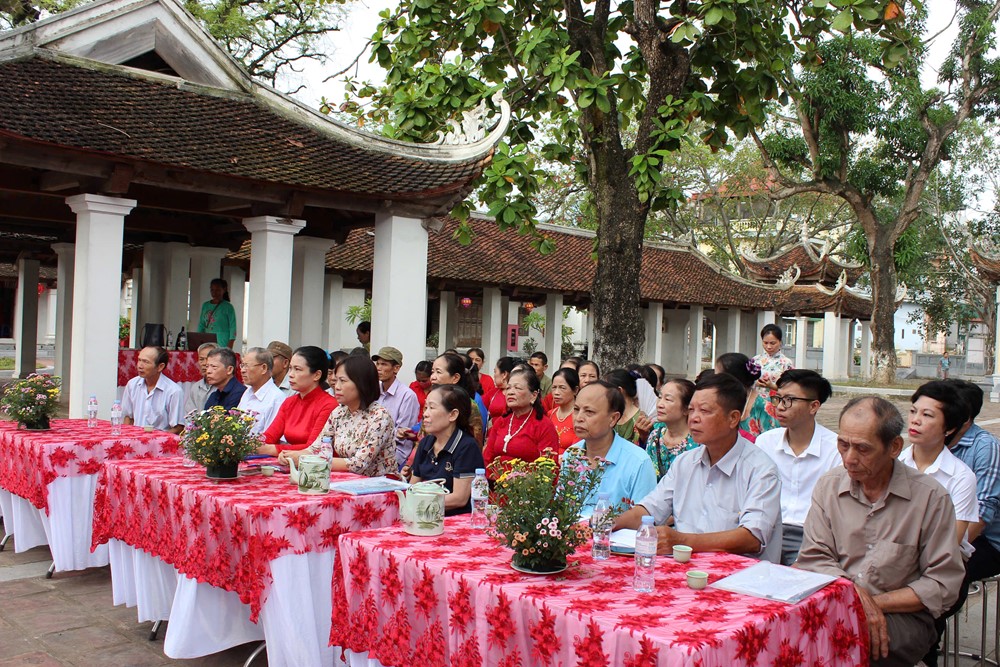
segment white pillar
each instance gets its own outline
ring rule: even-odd
[[[326,253],[334,243],[330,240],[312,237],[298,236],[293,239],[293,262],[292,275],[290,345],[294,348],[303,345],[313,345],[324,346],[323,329],[323,319],[326,259]]]
[[[662,366],[663,330],[663,304],[659,302],[651,302],[645,312],[646,320],[645,357],[647,363],[654,363]]]
[[[691,306],[690,310],[688,326],[689,332],[688,341],[689,345],[688,352],[688,365],[687,372],[691,379],[697,376],[701,371],[703,328],[704,310],[703,306]]]
[[[688,318],[686,312],[675,309],[664,310],[666,330],[661,348],[661,364],[669,375],[687,376],[687,359],[685,355],[685,342],[686,344]]]
[[[142,282],[140,296],[140,306],[136,321],[137,325],[137,336],[141,336],[141,328],[148,323],[166,324],[164,285],[166,281],[166,263],[169,253],[167,244],[156,242],[146,242],[143,247]],[[135,346],[139,345],[139,337],[135,341]]]
[[[245,320],[246,286],[246,272],[241,266],[223,266],[222,271],[222,277],[228,283],[230,300],[236,315],[236,327],[234,343],[235,351],[242,352],[244,342]],[[197,304],[199,309],[201,304]],[[267,341],[262,344],[267,345]]]
[[[70,368],[70,356],[72,333],[72,326],[74,263],[74,244],[66,243],[56,243],[51,245],[57,256],[57,278],[58,296],[56,308],[56,325],[54,374],[61,377],[66,391],[68,392]]]
[[[443,290],[440,292],[439,305],[438,354],[442,354],[448,349],[454,347],[455,313],[455,293],[452,291]]]
[[[228,252],[226,248],[208,247],[193,247],[189,249],[190,263],[190,300],[189,317],[186,325],[189,331],[196,331],[198,327],[202,303],[210,299],[210,282],[221,277],[221,262]]]
[[[827,379],[832,381],[841,377],[839,358],[838,342],[840,329],[839,316],[833,312],[825,312],[824,317],[822,363],[822,375]]]
[[[345,341],[340,339],[340,323],[344,317],[343,292],[343,277],[338,274],[327,274],[325,278],[323,332],[322,336],[327,349],[341,349],[345,347]]]
[[[562,358],[562,340],[563,308],[564,299],[562,293],[548,293],[546,297],[545,310],[545,337],[543,350],[546,354],[553,372],[560,366]]]
[[[132,304],[130,320],[130,334],[127,343],[130,348],[136,348],[141,334],[142,321],[140,318],[140,311],[142,307],[142,295],[143,271],[141,267],[135,267],[132,271]]]
[[[424,359],[427,315],[427,261],[428,231],[421,220],[388,214],[377,214],[375,221],[375,243],[372,288],[372,329],[371,348],[376,351],[380,346],[391,345],[399,349],[403,356],[403,367],[399,375],[400,381],[407,385],[413,378],[413,369],[417,361]]]
[[[861,372],[861,377],[866,380],[871,378],[872,373],[871,364],[871,325],[870,321],[863,321],[861,324],[861,354],[860,358]]]
[[[135,200],[88,194],[67,197],[66,202],[77,216],[72,325],[72,343],[75,351],[71,356],[69,395],[69,417],[82,418],[85,412],[85,403],[89,394],[96,394],[104,417],[117,395],[118,344],[117,337],[119,304],[117,296],[120,289],[124,218],[137,205]]]
[[[168,330],[176,336],[182,326],[186,327],[188,323],[191,246],[183,243],[172,242],[167,244],[167,255],[165,264],[166,272],[166,280],[159,288],[165,291],[164,304],[165,324]],[[201,303],[192,304],[192,308],[200,311]]]
[[[272,340],[287,341],[289,336],[291,282],[293,251],[293,238],[305,225],[306,221],[272,216],[261,216],[244,219],[243,224],[251,234],[251,267],[248,322],[245,338],[251,346],[265,346]]]
[[[586,312],[585,325],[586,331],[585,335],[586,337],[587,351],[588,359],[593,359],[594,347],[594,324],[593,307],[589,306]]]
[[[486,356],[484,371],[488,365],[490,373],[500,357],[505,356],[504,347],[504,340],[505,332],[502,314],[502,300],[500,288],[483,288],[482,329],[481,346]]]
[[[741,341],[742,337],[742,312],[740,308],[736,307],[730,307],[727,312],[726,336],[723,342],[725,349],[719,352],[740,352]]]
[[[795,317],[796,325],[796,342],[794,366],[800,369],[806,368],[808,341],[807,335],[808,331],[808,318],[801,316]]]
[[[840,338],[837,345],[841,355],[841,369],[842,377],[850,379],[853,363],[854,320],[850,318],[841,318],[840,329]]]
[[[996,320],[994,332],[995,341],[994,358],[993,385],[990,396],[990,402],[1000,402],[1000,287],[998,285],[995,298],[996,310]]]
[[[17,259],[18,282],[15,301],[14,334],[16,349],[14,377],[25,377],[35,371],[38,327],[38,296],[39,260],[23,256]]]
[[[49,302],[51,294],[51,289],[45,285],[44,292],[38,296],[36,287],[37,302],[36,323],[36,344],[45,344],[52,341],[48,336],[49,332],[48,326],[49,318]]]

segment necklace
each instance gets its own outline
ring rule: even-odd
[[[510,421],[508,422],[507,433],[504,437],[503,453],[507,453],[507,448],[511,440],[518,435],[527,423],[531,416],[531,412],[529,411],[524,420],[517,430],[512,435],[511,430],[515,414],[512,411]]]

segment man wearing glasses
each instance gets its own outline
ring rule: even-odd
[[[244,354],[240,366],[242,377],[248,388],[243,394],[237,408],[256,414],[256,421],[251,431],[256,434],[262,433],[272,422],[286,397],[273,381],[272,376],[274,358],[271,352],[261,347],[252,347]]]
[[[837,447],[837,434],[816,422],[816,414],[833,392],[830,383],[814,370],[790,369],[783,372],[776,383],[777,391],[769,398],[776,409],[776,417],[782,428],[766,431],[757,437],[756,443],[776,464],[781,480],[782,549],[780,562],[790,566],[796,559],[802,543],[803,527],[810,505],[814,486],[823,474],[842,463]]]

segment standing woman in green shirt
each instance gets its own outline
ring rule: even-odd
[[[207,333],[216,333],[219,346],[232,349],[236,332],[236,317],[235,310],[229,299],[228,284],[224,279],[216,278],[211,281],[210,286],[211,299],[203,304],[199,321],[198,332]]]

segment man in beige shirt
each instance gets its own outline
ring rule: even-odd
[[[844,468],[835,468],[823,476],[816,485],[804,527],[804,540],[795,567],[852,579],[868,620],[872,665],[912,666],[918,662],[936,638],[933,621],[955,602],[965,571],[955,538],[955,511],[947,492],[936,481],[896,460],[902,449],[903,418],[892,404],[879,397],[863,397],[848,402],[841,414],[837,441]]]

